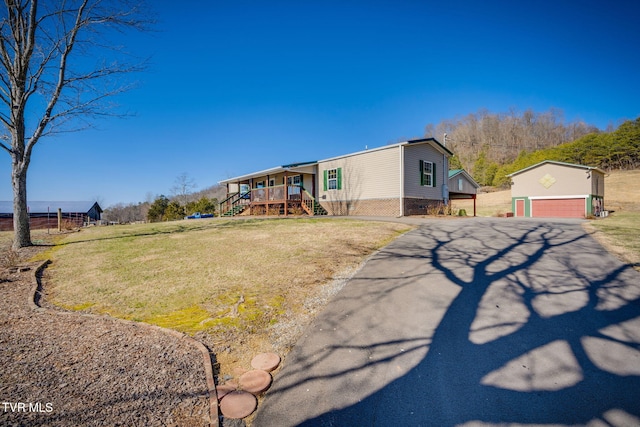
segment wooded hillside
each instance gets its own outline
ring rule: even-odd
[[[604,132],[593,126],[580,121],[566,123],[560,110],[552,109],[543,113],[538,113],[528,110],[521,114],[514,111],[506,113],[491,113],[485,110],[459,118],[444,121],[436,125],[428,124],[425,130],[425,136],[434,137],[446,144],[456,155],[451,160],[451,168],[465,168],[482,185],[504,186],[508,181],[505,175],[543,160],[554,160],[600,167],[607,170],[640,168],[640,118],[633,121],[625,121],[615,132],[612,126]]]

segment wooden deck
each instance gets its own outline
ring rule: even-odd
[[[256,188],[241,194],[238,193],[230,196],[220,204],[220,211],[222,215],[231,216],[236,215],[247,210],[247,208],[250,215],[301,215],[305,214],[310,215],[315,215],[318,211],[317,202],[303,187],[296,185],[279,185],[277,186]]]

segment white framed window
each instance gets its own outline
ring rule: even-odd
[[[464,179],[460,178],[458,180],[458,190],[461,191],[463,190],[463,180]]]
[[[327,171],[327,177],[328,189],[331,190],[337,189],[337,169],[331,169]]]
[[[331,190],[342,190],[342,178],[343,174],[342,172],[342,168],[338,167],[338,168],[323,170],[323,183],[324,181],[323,187],[324,191]]]
[[[430,187],[436,187],[435,176],[435,165],[433,162],[422,160],[420,160],[420,185]]]
[[[287,179],[287,184],[290,185],[298,185],[298,187],[301,183],[301,177],[300,175],[297,175],[293,176],[288,176]]]

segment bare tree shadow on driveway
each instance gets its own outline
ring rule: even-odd
[[[614,426],[640,425],[640,274],[607,254],[575,221],[546,222],[510,219],[472,219],[429,223],[395,241],[378,254],[351,281],[320,316],[288,356],[254,421],[254,425],[365,426],[593,425]]]

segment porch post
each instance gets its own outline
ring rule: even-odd
[[[284,181],[284,208],[284,213],[285,217],[288,216],[288,176],[286,171],[285,170]]]
[[[250,215],[254,215],[253,196],[253,178],[250,178],[249,181],[249,191],[250,197],[249,196],[250,203],[249,201],[250,209]]]
[[[473,216],[476,217],[476,194],[473,194]]]

